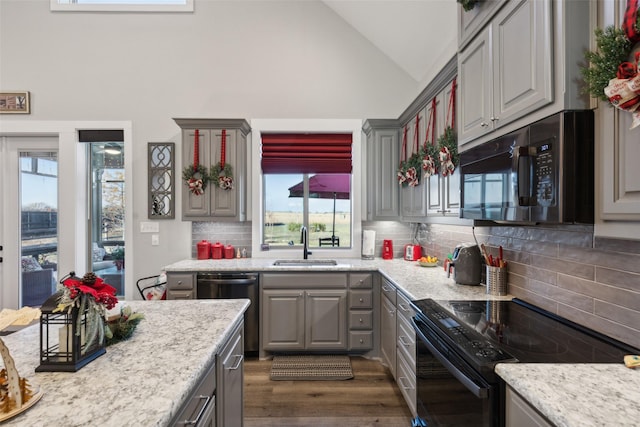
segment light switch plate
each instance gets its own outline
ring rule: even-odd
[[[159,244],[159,235],[157,234],[153,234],[151,237],[151,242],[152,246],[158,246]]]
[[[143,221],[144,222],[140,222],[140,232],[143,233],[158,233],[159,231],[159,222],[155,222]]]

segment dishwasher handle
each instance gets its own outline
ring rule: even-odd
[[[198,282],[205,282],[211,284],[234,285],[251,285],[257,283],[257,278],[253,277],[249,278],[227,278],[229,279],[221,278],[214,278],[216,279],[208,278],[203,278],[199,277]]]

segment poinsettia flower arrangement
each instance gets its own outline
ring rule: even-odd
[[[105,319],[106,311],[115,307],[118,301],[115,288],[103,281],[103,279],[90,272],[79,278],[72,272],[68,277],[62,280],[63,285],[57,307],[53,312],[70,312],[76,307],[80,313],[86,313],[85,342],[83,348],[90,348],[97,341],[99,345],[103,344],[106,336]],[[81,334],[83,316],[78,316],[77,334]]]

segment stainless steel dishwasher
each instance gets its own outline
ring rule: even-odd
[[[244,335],[244,348],[245,354],[250,355],[257,354],[259,349],[259,275],[256,273],[239,273],[227,272],[223,273],[201,272],[197,274],[197,299],[249,299],[251,303],[244,315],[245,324]]]

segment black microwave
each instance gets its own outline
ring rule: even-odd
[[[573,223],[592,224],[594,220],[594,115],[591,109],[558,113],[510,133],[460,153],[461,193],[461,217],[476,220],[486,220],[500,222],[542,223]]]

